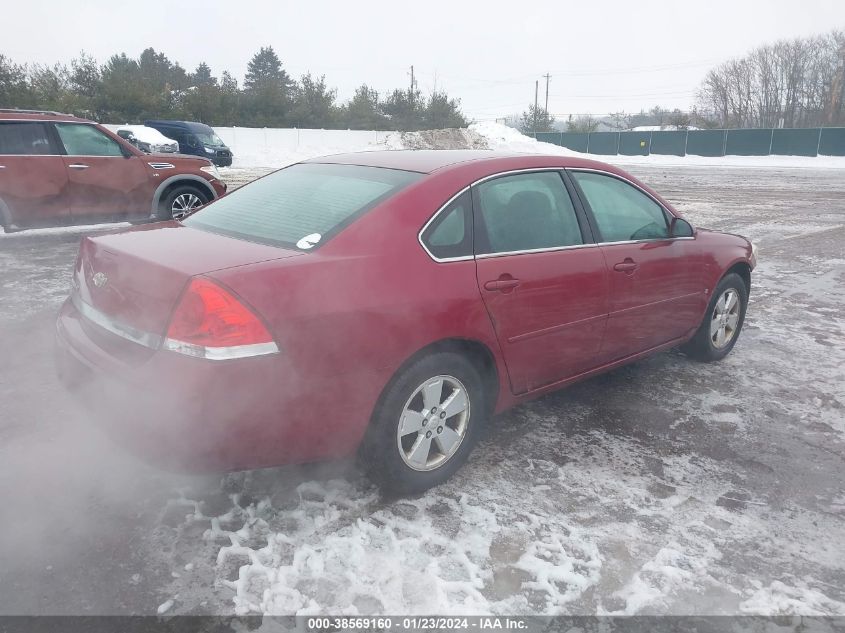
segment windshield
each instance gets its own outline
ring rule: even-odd
[[[225,144],[216,134],[212,133],[208,134],[204,133],[196,133],[195,135],[203,145],[207,146],[216,147],[224,146]]]
[[[184,224],[192,227],[246,240],[307,250],[325,242],[344,227],[371,208],[422,177],[420,173],[380,168],[329,164],[297,164],[258,180],[233,192],[184,220]]]

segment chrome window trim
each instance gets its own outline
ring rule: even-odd
[[[430,224],[458,197],[473,187],[488,180],[504,176],[524,173],[537,172],[546,172],[550,171],[559,172],[566,168],[558,166],[552,167],[544,167],[524,168],[495,173],[481,178],[471,183],[463,188],[438,209],[426,223],[418,233],[418,241],[430,258],[437,263],[447,263],[459,261],[466,261],[489,255],[499,255],[498,253],[492,254],[474,255],[446,258],[438,258],[432,254],[425,244],[422,239],[422,235]],[[554,247],[550,249],[536,249],[532,252],[538,252],[548,250],[558,250],[566,248],[571,248],[571,246],[565,246],[563,247]],[[520,254],[520,251],[515,251],[509,254]]]
[[[468,185],[455,194],[444,203],[432,216],[418,232],[418,242],[431,259],[438,263],[445,263],[459,261],[466,261],[474,259],[474,255],[470,255],[454,257],[440,258],[436,257],[429,249],[423,240],[423,235],[427,229],[439,216],[447,208],[458,198],[470,189],[472,185]]]
[[[626,177],[606,170],[584,167],[537,167],[503,171],[483,177],[466,186],[450,198],[435,212],[418,233],[418,241],[424,250],[432,260],[438,263],[446,263],[476,259],[484,259],[497,257],[536,253],[552,252],[590,247],[678,240],[696,240],[695,236],[655,238],[639,240],[631,240],[604,242],[597,242],[566,246],[503,252],[476,254],[469,256],[465,256],[446,258],[439,258],[432,254],[422,239],[423,233],[452,202],[468,190],[488,180],[504,176],[524,173],[554,171],[558,172],[563,171],[592,172],[616,178],[630,185],[645,195],[672,217],[679,217],[658,200],[654,196]]]
[[[607,176],[620,180],[628,184],[646,196],[661,208],[660,209],[674,218],[684,219],[674,213],[669,209],[660,201],[647,191],[626,177],[604,170],[594,168],[578,167],[566,168],[568,172],[589,172]],[[640,240],[625,240],[605,242],[597,242],[597,246],[603,246],[621,244],[630,244],[652,242],[682,240],[694,240],[696,235],[690,236],[673,237],[669,236],[662,238],[652,238]],[[696,229],[690,224],[694,233]]]
[[[653,238],[638,240],[628,240],[620,241],[602,242],[596,243],[596,246],[604,246],[621,245],[654,242],[676,241],[681,240],[693,240],[696,238],[692,236],[682,236],[678,237]]]
[[[518,255],[540,253],[555,252],[569,250],[574,250],[588,248],[594,248],[600,245],[594,243],[588,243],[584,244],[571,245],[563,246],[521,250],[480,254],[476,255],[476,259],[486,259],[498,257]]]
[[[130,341],[152,349],[157,349],[161,343],[162,338],[158,335],[146,332],[118,322],[84,301],[77,292],[72,292],[71,299],[73,304],[82,316],[98,326],[113,334]]]

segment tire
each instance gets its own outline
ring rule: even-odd
[[[372,480],[386,492],[400,495],[418,493],[444,482],[458,470],[467,459],[491,410],[491,404],[484,391],[482,378],[473,364],[463,356],[452,352],[439,352],[419,359],[400,373],[388,388],[376,409],[360,452],[362,463]],[[401,424],[408,433],[400,435]],[[442,403],[447,403],[448,408],[440,409]]]
[[[691,358],[704,362],[711,362],[720,360],[729,354],[738,340],[744,321],[748,299],[748,289],[743,279],[734,272],[722,278],[714,291],[702,322],[692,339],[680,347],[681,351]],[[731,303],[731,297],[735,297],[737,303]],[[726,310],[724,300],[728,302]]]
[[[209,202],[210,198],[208,193],[193,185],[181,185],[175,187],[166,197],[160,205],[157,216],[159,220],[181,219],[198,209]]]

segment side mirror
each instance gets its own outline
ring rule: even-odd
[[[694,237],[694,230],[691,224],[683,218],[673,217],[669,227],[670,237]]]

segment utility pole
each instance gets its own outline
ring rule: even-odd
[[[547,118],[548,118],[548,106],[549,86],[550,74],[546,73],[544,76],[546,80],[545,99],[545,110]]]
[[[409,100],[412,106],[413,105],[414,95],[414,86],[415,82],[414,75],[414,67],[412,64],[410,67],[410,83]]]
[[[533,121],[533,132],[536,139],[537,127],[538,103],[538,95],[539,81],[535,80],[535,105]]]

